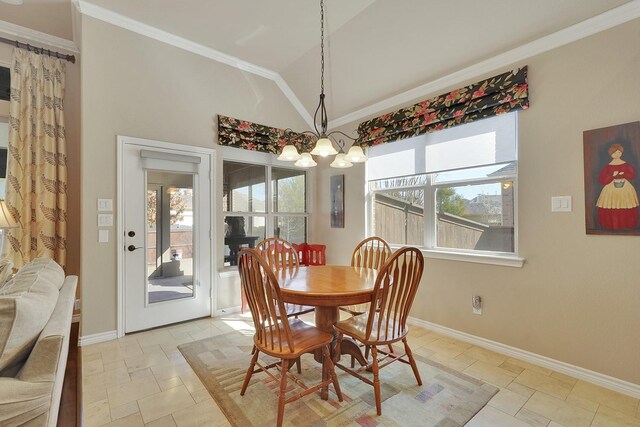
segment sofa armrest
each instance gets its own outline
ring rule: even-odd
[[[38,340],[27,361],[16,377],[19,380],[31,382],[52,382],[55,380],[61,356],[67,353],[60,350],[64,342],[64,337],[60,335],[55,336],[49,336]]]
[[[19,380],[14,378],[0,377],[0,425],[5,426],[16,426],[25,424],[43,415],[49,410],[52,390],[53,386],[53,382],[39,382],[33,383]]]
[[[67,347],[69,338],[77,277],[69,276],[60,290],[57,304],[49,320],[37,341],[26,362],[16,377],[24,381],[55,381],[60,365],[63,370],[68,351]]]

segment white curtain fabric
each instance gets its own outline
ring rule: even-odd
[[[65,128],[64,121],[65,61],[21,49],[15,49],[11,69],[11,87],[8,159],[6,191],[6,206],[20,227],[6,230],[2,254],[14,262],[14,268],[18,268],[37,257],[50,257],[64,267],[66,259],[67,181]]]

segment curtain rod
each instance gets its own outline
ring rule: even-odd
[[[30,51],[34,51],[36,53],[65,60],[72,63],[75,63],[75,55],[69,55],[30,45],[30,44],[25,43],[0,37],[0,42],[12,45],[19,48],[24,48]]]

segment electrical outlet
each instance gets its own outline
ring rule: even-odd
[[[481,315],[482,313],[482,300],[481,296],[477,295],[473,295],[472,298],[472,313],[474,314]]]

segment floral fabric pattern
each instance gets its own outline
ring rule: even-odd
[[[314,141],[310,136],[294,132],[289,129],[284,130],[220,115],[218,115],[218,144],[255,151],[279,154],[284,146],[288,144],[294,144],[299,151],[303,150],[309,151]]]
[[[14,262],[13,268],[17,269],[37,257],[51,258],[64,267],[66,259],[67,211],[67,172],[64,115],[65,61],[21,49],[15,49],[11,69],[11,83],[6,204],[9,211],[20,227],[5,230],[4,256]]]
[[[504,73],[479,82],[421,102],[394,112],[388,113],[373,119],[360,123],[358,130],[360,137],[360,143],[363,147],[377,145],[404,139],[505,113],[516,110],[529,108],[527,74],[527,66]]]

